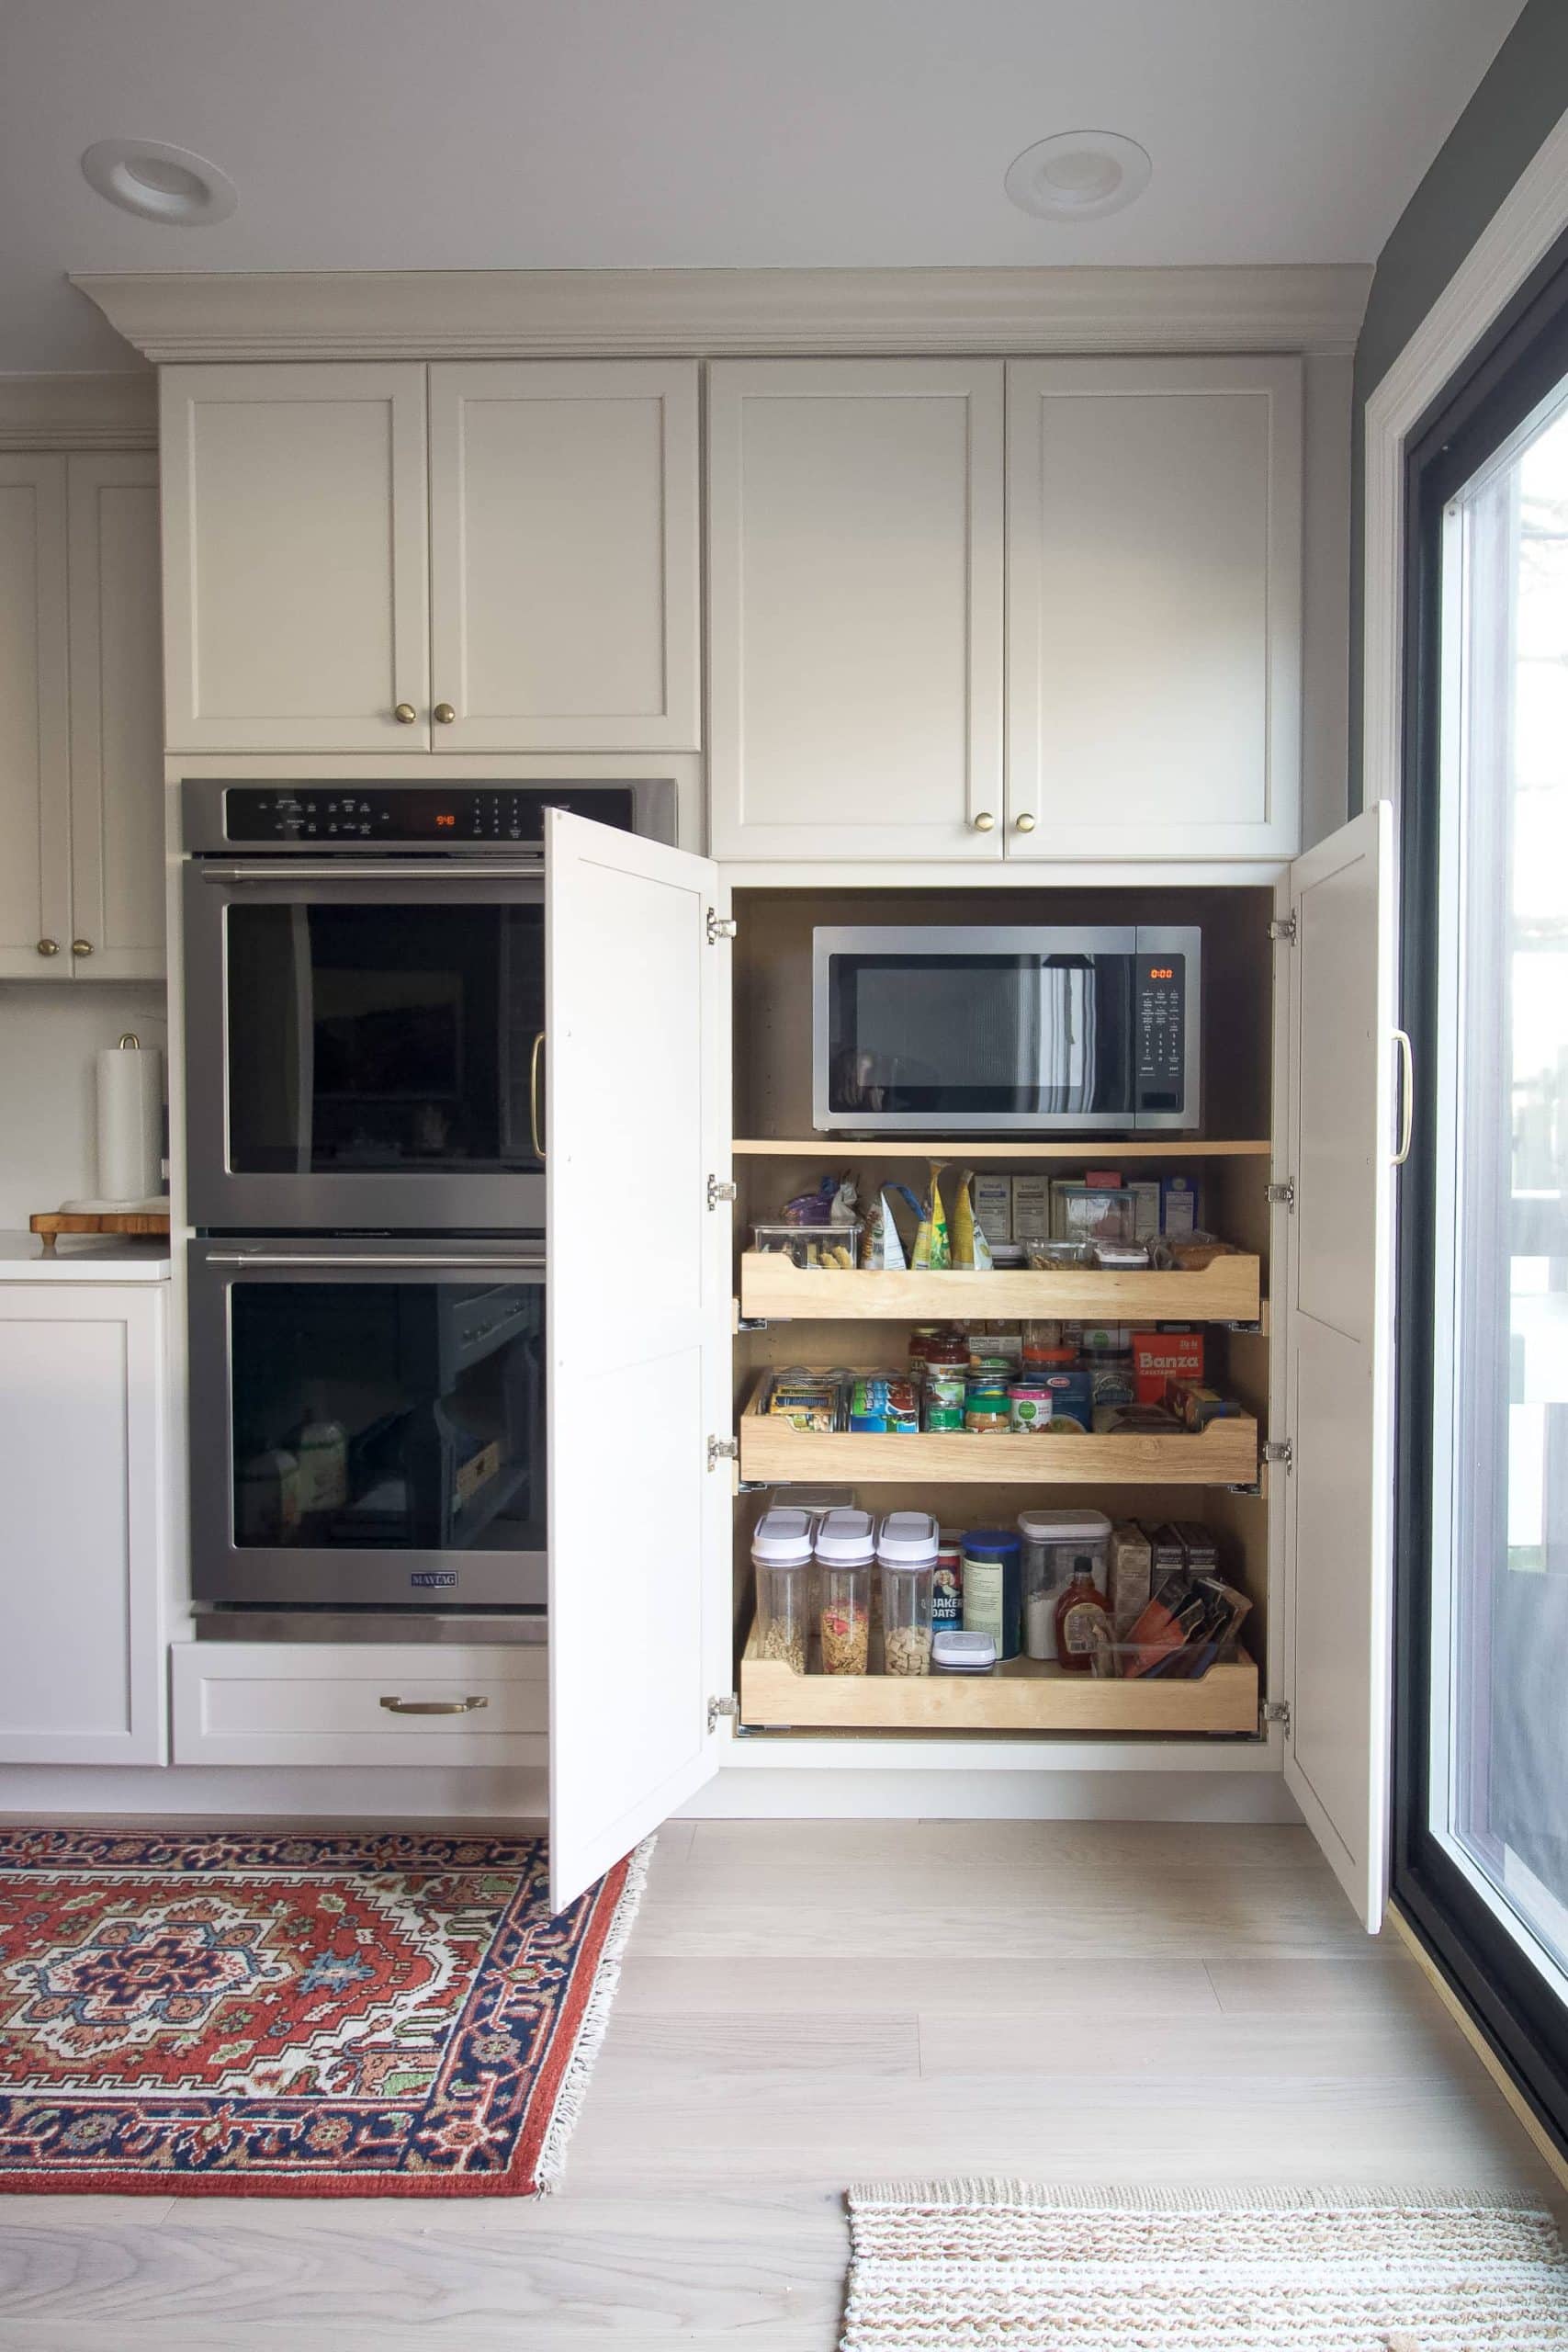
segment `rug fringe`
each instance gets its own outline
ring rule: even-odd
[[[541,2196],[558,2188],[564,2173],[567,2146],[585,2100],[593,2068],[606,2033],[624,1953],[645,1891],[649,1866],[658,1838],[652,1834],[628,1856],[626,1879],[608,1929],[581,2023],[542,2143],[535,2188]]]
[[[1142,2211],[1297,2211],[1314,2209],[1380,2208],[1404,2211],[1472,2210],[1512,2211],[1551,2219],[1539,2199],[1517,2192],[1414,2185],[1293,2188],[1273,2186],[1197,2188],[1054,2186],[997,2177],[974,2177],[942,2181],[913,2179],[852,2185],[846,2192],[849,2210],[908,2205],[940,2209],[978,2206],[1043,2210]]]

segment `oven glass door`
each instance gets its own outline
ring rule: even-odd
[[[542,1224],[543,902],[540,880],[440,873],[432,878],[290,880],[262,865],[262,879],[230,878],[246,868],[189,869],[189,1155],[192,1222],[205,1228],[332,1227],[514,1229]]]
[[[544,1606],[546,1564],[543,1258],[441,1245],[439,1257],[389,1244],[248,1244],[233,1250],[196,1242],[191,1248],[193,1588],[199,1600],[263,1604],[509,1609]]]

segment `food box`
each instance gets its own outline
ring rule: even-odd
[[[1173,1379],[1201,1383],[1205,1370],[1205,1335],[1201,1330],[1183,1331],[1134,1330],[1131,1336],[1134,1398],[1138,1403],[1157,1404],[1165,1402],[1167,1383]]]
[[[1051,1182],[1043,1175],[1021,1174],[1011,1178],[1011,1237],[1016,1241],[1049,1238],[1051,1234]]]
[[[1160,1229],[1168,1239],[1189,1238],[1201,1226],[1198,1180],[1187,1175],[1168,1175],[1161,1180]]]
[[[989,1243],[1010,1244],[1014,1238],[1012,1214],[1013,1181],[1009,1175],[977,1174],[974,1180],[973,1195],[976,1219]]]
[[[1217,1391],[1188,1379],[1171,1379],[1167,1384],[1166,1401],[1187,1430],[1197,1433],[1221,1419],[1240,1417],[1241,1408],[1235,1400],[1224,1397]]]

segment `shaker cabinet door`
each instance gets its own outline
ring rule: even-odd
[[[1302,373],[1299,359],[1235,357],[1023,360],[1008,364],[1009,856],[1272,858],[1292,854],[1301,842]]]
[[[430,371],[433,746],[440,752],[694,750],[699,745],[698,364],[682,361],[434,365]]]
[[[429,746],[425,407],[425,368],[417,363],[167,368],[161,372],[167,732],[171,751],[406,752]]]
[[[0,454],[0,978],[70,977],[70,853],[65,458],[52,455]]]
[[[72,969],[76,978],[160,978],[164,969],[164,885],[158,469],[155,454],[77,454],[68,459],[72,928]]]
[[[710,850],[721,859],[997,860],[1002,851],[1002,362],[879,359],[725,362],[709,369]]]

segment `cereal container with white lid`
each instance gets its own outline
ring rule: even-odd
[[[829,1511],[818,1523],[816,1534],[816,1557],[820,1577],[819,1634],[823,1672],[830,1674],[863,1674],[868,1670],[871,1616],[871,1579],[875,1553],[874,1528],[871,1514],[859,1510],[840,1509]]]
[[[809,1641],[813,1557],[812,1521],[807,1512],[774,1508],[764,1512],[754,1528],[751,1551],[756,1587],[758,1654],[761,1658],[788,1665],[795,1672],[806,1673]]]
[[[883,1594],[884,1668],[890,1676],[925,1676],[931,1669],[933,1584],[940,1541],[937,1521],[923,1512],[900,1511],[886,1515],[878,1530],[877,1553]]]

